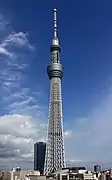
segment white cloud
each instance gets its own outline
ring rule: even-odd
[[[0,46],[0,54],[3,55],[10,57],[11,55],[11,53],[10,53],[4,48]]]
[[[72,123],[71,131],[72,129],[72,134],[71,138],[67,141],[65,141],[67,159],[72,160],[72,159],[76,159],[76,163],[77,163],[77,159],[82,160],[83,160],[83,162],[79,161],[80,164],[86,163],[87,164],[98,162],[104,163],[104,161],[106,165],[110,162],[110,158],[112,150],[112,124],[112,107],[111,109],[112,103],[112,89],[108,89],[110,90],[106,93],[109,94],[102,97],[102,101],[93,109],[92,110],[89,116],[85,118],[81,118],[77,119],[73,122],[72,120],[71,124]]]
[[[29,115],[35,117],[41,116],[41,118],[43,114],[43,117],[45,113],[44,112],[45,108],[44,107],[39,105],[39,99],[41,100],[38,94],[34,95],[32,91],[30,89],[26,89],[29,91],[25,91],[27,90],[23,88],[19,88],[17,92],[14,92],[12,95],[10,92],[10,96],[5,96],[4,99],[4,104],[6,104],[6,108],[4,109],[6,109],[11,113],[9,114],[14,114]]]
[[[33,147],[35,142],[41,139],[41,138],[45,140],[46,132],[46,130],[43,125],[42,127],[43,122],[39,120],[38,121],[34,119],[30,116],[12,115],[5,115],[0,118],[0,159],[1,163],[0,163],[1,165],[3,161],[7,168],[12,168],[12,164],[17,166],[17,163],[21,163],[21,160],[26,162],[28,157],[31,162],[33,159]],[[9,162],[9,158],[10,158],[10,162]],[[9,163],[12,162],[12,163],[13,164]],[[28,167],[31,168],[31,166]]]
[[[40,141],[46,141],[47,128],[47,124],[43,121],[39,119],[35,119],[30,116],[25,116],[17,114],[13,114],[15,115],[5,115],[0,117],[0,165],[1,169],[3,164],[4,165],[3,168],[8,169],[12,169],[10,168],[14,167],[18,165],[21,165],[21,168],[31,168],[33,167],[34,144],[35,142]],[[70,131],[66,131],[64,132],[65,136],[65,141],[68,140],[71,136],[70,137],[71,132]],[[25,167],[25,163],[27,164],[26,167]]]
[[[33,58],[33,57],[35,53],[35,47],[30,44],[25,33],[21,32],[16,33],[12,32],[14,33],[10,34],[1,41],[0,46],[0,81],[3,85],[7,84],[11,86],[15,86],[15,83],[17,86],[17,82],[19,86],[22,81],[23,81],[25,77],[24,72],[25,69],[28,68],[28,60]]]
[[[20,32],[15,32],[13,29],[12,32],[11,32],[4,37],[4,40],[2,37],[0,44],[0,84],[2,93],[1,94],[1,103],[4,104],[4,109],[10,113],[11,114],[17,114],[38,116],[40,113],[39,99],[39,95],[35,94],[33,94],[33,90],[32,89],[31,84],[28,83],[29,81],[29,75],[27,70],[29,66],[29,61],[30,59],[31,61],[35,54],[35,46],[31,45],[28,39],[28,35],[26,33]],[[28,88],[24,87],[24,83],[26,87],[26,83]],[[36,89],[34,90],[38,92],[38,89],[34,88]],[[2,18],[2,22],[3,20],[3,16],[1,16]]]
[[[71,130],[67,130],[65,131],[64,132],[64,138],[66,139],[67,137],[67,139],[72,137],[72,131]]]
[[[0,118],[0,168],[9,169],[18,164],[19,164],[23,167],[27,168],[31,168],[32,164],[33,156],[33,150],[34,142],[41,140],[46,140],[46,127],[42,119],[44,115],[43,110],[40,106],[39,100],[39,95],[41,94],[35,85],[35,91],[33,90],[31,85],[29,82],[29,77],[28,73],[26,73],[29,66],[29,60],[32,60],[35,55],[35,46],[31,45],[28,39],[28,35],[23,32],[15,32],[13,28],[8,26],[11,26],[9,22],[5,20],[1,14],[0,17],[0,34],[2,34],[2,38],[0,35],[0,86],[1,90],[0,97],[0,113],[3,114]],[[41,119],[39,117],[42,113]]]
[[[30,50],[34,50],[35,49],[29,42],[27,38],[27,34],[22,32],[17,32],[19,33],[14,32],[11,34],[9,34],[9,36],[5,38],[1,45],[1,47],[8,49],[9,49],[13,52],[11,53],[14,53],[13,49],[15,45],[15,48],[21,48],[19,49],[25,48],[26,51],[26,48]]]

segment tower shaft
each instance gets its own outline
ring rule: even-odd
[[[51,63],[48,65],[47,70],[48,75],[50,80],[50,92],[49,111],[48,130],[48,137],[46,151],[45,162],[44,169],[44,173],[47,175],[62,169],[65,165],[64,145],[63,134],[63,126],[62,107],[62,100],[61,85],[61,81],[63,74],[64,69],[62,64],[60,64],[60,50],[59,41],[57,37],[56,11],[55,9],[54,12],[54,35],[52,43],[50,50],[51,50]]]

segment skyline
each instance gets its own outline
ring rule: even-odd
[[[112,143],[111,136],[112,120],[111,122],[112,114],[111,110],[112,102],[112,80],[111,63],[112,55],[111,51],[112,43],[112,22],[111,1],[98,1],[91,2],[87,0],[84,2],[80,0],[65,2],[65,7],[57,0],[56,4],[49,0],[49,3],[43,1],[39,2],[24,1],[15,2],[11,0],[7,2],[0,1],[0,85],[1,89],[0,98],[0,114],[1,118],[0,123],[0,157],[3,169],[7,165],[11,167],[15,164],[20,164],[23,168],[26,163],[29,167],[33,166],[32,158],[33,156],[33,144],[37,141],[46,140],[46,131],[48,119],[49,82],[46,70],[47,65],[50,61],[50,47],[52,40],[52,9],[57,7],[58,13],[58,34],[62,49],[61,58],[61,62],[64,66],[65,72],[62,82],[63,104],[63,110],[65,145],[65,150],[66,160],[82,164],[87,164],[93,162],[105,162],[107,165],[111,163],[110,157],[112,153]],[[12,164],[8,163],[11,159]]]

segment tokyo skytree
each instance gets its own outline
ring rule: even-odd
[[[50,93],[49,110],[48,129],[48,136],[46,148],[45,162],[44,167],[44,174],[47,175],[48,175],[60,170],[65,167],[65,159],[64,148],[63,129],[63,124],[62,107],[62,103],[61,84],[61,80],[63,75],[64,69],[63,65],[60,62],[60,55],[61,49],[59,44],[59,40],[57,36],[57,14],[56,16],[57,11],[55,8],[53,11],[54,18],[53,20],[54,24],[53,31],[53,35],[52,44],[50,48],[51,56],[51,61],[49,65],[47,67],[47,71],[50,81]]]

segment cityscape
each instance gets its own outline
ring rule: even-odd
[[[42,54],[50,54],[50,58],[44,61],[44,65],[38,68],[39,74],[45,76],[45,83],[43,87],[47,85],[47,90],[41,88],[40,92],[36,90],[43,84],[42,76],[40,79],[39,86],[35,85],[35,83],[38,78],[35,73],[37,69],[35,60],[37,59],[36,49],[34,45],[30,44],[28,40],[28,36],[34,41],[36,37],[30,37],[29,32],[25,34],[17,23],[14,28],[10,27],[10,23],[4,19],[1,12],[1,22],[0,26],[1,38],[0,50],[1,68],[0,72],[1,76],[0,82],[1,84],[1,100],[0,139],[0,157],[1,161],[0,166],[0,179],[3,180],[82,180],[112,180],[111,141],[111,107],[112,103],[111,92],[111,74],[109,78],[101,81],[103,74],[108,74],[110,65],[109,63],[111,58],[105,62],[105,67],[102,59],[102,64],[96,62],[97,66],[99,66],[98,77],[96,71],[92,66],[84,70],[81,77],[85,76],[86,78],[83,84],[89,83],[88,86],[92,83],[96,83],[96,90],[91,85],[91,89],[83,92],[82,84],[80,87],[80,92],[77,88],[76,101],[80,98],[80,104],[82,100],[82,95],[88,98],[83,99],[83,105],[86,116],[85,116],[83,111],[79,110],[82,106],[77,104],[76,111],[73,101],[74,101],[73,92],[75,87],[72,86],[77,77],[73,76],[72,67],[75,63],[70,68],[65,65],[66,64],[62,58],[66,52],[64,46],[72,40],[67,40],[70,36],[65,29],[66,41],[65,45],[61,43],[61,30],[60,20],[69,23],[69,20],[61,18],[60,8],[55,8],[53,3],[53,8],[50,7],[49,15],[45,13],[40,21],[39,27],[42,25],[42,21],[45,21],[41,33],[45,31],[47,35],[47,22],[44,16],[49,16],[51,21],[52,27],[50,30],[51,42],[46,45],[49,47],[49,53],[46,47],[42,47],[43,49]],[[9,8],[12,2],[13,11],[20,5],[14,4],[14,0],[10,0],[9,4],[1,1],[1,7]],[[112,13],[107,4],[102,4],[103,13],[112,17]],[[89,14],[92,14],[94,19],[96,7],[100,7],[101,3],[95,5]],[[70,113],[73,111],[75,115],[74,118],[78,117],[74,124],[74,122],[70,120]],[[65,95],[70,99],[71,97],[70,104],[65,105]],[[43,41],[50,42],[50,40],[46,40],[47,36],[43,34],[43,39],[36,35]],[[100,84],[102,91],[99,92],[100,95],[96,94],[95,93]],[[23,12],[19,10],[18,23],[19,21],[20,15],[25,18],[22,14]],[[83,7],[77,0],[76,7]],[[102,57],[106,56],[108,55],[101,50]],[[101,100],[100,97],[104,97],[105,93],[107,93],[106,99]],[[28,22],[23,20],[23,24],[27,27]],[[29,12],[30,6],[26,6],[26,12]],[[42,103],[42,101],[46,101],[47,109]],[[88,45],[87,51],[91,54],[91,50]],[[68,87],[64,85],[67,80],[69,83]],[[109,84],[109,90],[103,88]],[[92,80],[92,76],[96,76],[96,80]],[[86,43],[90,41],[93,42],[89,39],[85,39]],[[63,17],[68,14],[63,11]],[[18,27],[22,30],[16,33]],[[68,60],[70,65],[74,60]],[[80,26],[80,22],[78,20],[76,24]],[[83,46],[84,46],[84,41],[80,39]],[[80,40],[75,37],[77,43]],[[85,64],[89,66],[89,62],[85,62]],[[97,104],[96,109],[94,106],[95,102]],[[68,79],[66,73],[70,74]],[[29,73],[29,78],[27,79],[27,73]],[[43,96],[43,92],[45,92],[45,99]],[[85,37],[86,32],[85,30],[83,37]],[[92,105],[89,104],[90,100],[92,101]],[[69,121],[66,121],[65,114]],[[86,71],[90,73],[86,76]],[[63,89],[67,89],[65,94]],[[29,20],[32,26],[33,22]],[[71,49],[73,45],[69,44]],[[92,107],[91,113],[89,107]],[[67,115],[67,110],[69,111],[69,115]],[[91,162],[91,167],[89,166],[89,162]],[[79,63],[80,67],[84,66]],[[65,28],[69,28],[68,24]],[[93,37],[94,44],[96,42]],[[47,122],[43,120],[47,118]],[[105,31],[107,30],[107,24]],[[109,67],[106,67],[107,63]],[[76,68],[78,72],[80,70]],[[91,77],[89,82],[89,76]],[[98,79],[100,76],[100,82]],[[74,22],[75,25],[76,18]],[[106,42],[108,38],[106,37]],[[42,60],[45,55],[43,55]]]

